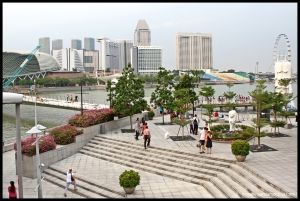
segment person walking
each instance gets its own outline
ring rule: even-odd
[[[135,133],[136,131],[135,135],[135,139],[138,140],[139,140],[138,137],[140,134],[140,123],[139,118],[137,118],[135,124]]]
[[[212,142],[212,135],[211,131],[208,131],[206,139],[206,143],[204,144],[206,144],[207,152],[205,153],[210,154],[211,154]]]
[[[70,185],[71,184],[75,185],[74,186],[74,190],[77,190],[76,183],[75,179],[73,174],[75,173],[71,171],[73,170],[71,169],[69,169],[68,173],[67,171],[66,180],[66,186],[64,194],[65,198],[67,196],[67,192],[68,188]]]
[[[190,122],[190,134],[194,134],[194,128],[193,123],[194,117],[193,119],[191,115]]]
[[[193,120],[193,131],[194,135],[198,135],[198,129],[199,119],[198,119],[196,114],[195,113]]]
[[[14,184],[14,181],[10,181],[10,186],[8,187],[9,199],[17,199],[17,195],[16,188]]]
[[[208,128],[206,127],[205,126],[203,130],[201,130],[200,138],[199,143],[200,141],[200,152],[199,152],[200,154],[205,153],[204,151],[205,147],[204,144],[205,146],[205,141],[207,136]]]
[[[150,145],[150,137],[151,139],[150,131],[147,125],[146,126],[143,132],[144,140],[144,147],[146,150],[146,144],[147,142],[147,147],[151,146]]]

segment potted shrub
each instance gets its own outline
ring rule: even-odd
[[[153,118],[155,115],[155,113],[151,110],[149,111],[148,112],[148,116],[149,120],[153,120]]]
[[[134,192],[136,186],[140,184],[140,177],[138,173],[133,170],[125,170],[119,177],[119,185],[123,187],[126,194],[130,194]]]
[[[236,140],[231,144],[231,148],[232,152],[235,156],[238,162],[241,162],[245,161],[246,156],[249,154],[250,146],[248,142],[244,140]]]

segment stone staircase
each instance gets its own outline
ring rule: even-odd
[[[81,175],[76,174],[76,183],[78,188],[77,192],[73,190],[73,185],[69,186],[69,191],[78,195],[84,198],[124,198],[126,193],[122,193],[103,186],[98,184],[94,182],[89,181],[89,179],[84,177]],[[49,168],[43,171],[44,180],[51,183],[56,185],[62,188],[65,188],[66,184],[66,172],[67,171],[56,168],[50,166]]]
[[[244,165],[231,160],[216,158],[204,155],[200,155],[152,146],[145,150],[143,146],[135,143],[105,137],[101,135],[97,135],[85,146],[78,152],[80,153],[103,160],[108,161],[137,169],[155,174],[172,178],[199,185],[202,189],[203,197],[212,198],[294,198],[285,191],[259,175]],[[83,189],[82,194],[87,197],[123,197],[122,193],[117,192],[106,189],[104,194],[104,189],[99,186],[89,184],[88,179],[78,178],[85,184],[78,187]],[[51,168],[45,170],[45,174],[50,177],[49,179],[61,185],[65,186],[65,172],[49,167]]]

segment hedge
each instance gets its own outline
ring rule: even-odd
[[[70,144],[71,143],[75,142],[75,136],[81,134],[82,134],[82,132],[81,130],[77,130],[75,126],[68,125],[64,125],[64,126],[57,127],[50,131],[50,135],[52,135],[53,136],[56,143],[62,145]]]
[[[74,116],[69,119],[69,124],[74,126],[81,127],[86,127],[102,123],[109,121],[112,121],[114,117],[114,111],[111,109],[98,109],[94,110],[88,110],[83,112],[83,115],[79,114],[74,115]]]
[[[21,140],[21,146],[22,154],[29,156],[37,155],[36,154],[36,146],[35,144],[31,144],[35,142],[36,138],[35,136],[29,136]],[[56,148],[56,144],[54,139],[53,136],[49,135],[43,135],[45,136],[41,136],[39,140],[39,153],[43,153],[48,151],[53,150]],[[14,143],[14,148],[16,151],[16,143]]]

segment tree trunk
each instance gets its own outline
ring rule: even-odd
[[[162,114],[163,122],[164,125],[164,111]]]
[[[130,115],[130,123],[131,129],[133,129],[132,126],[132,115]]]

